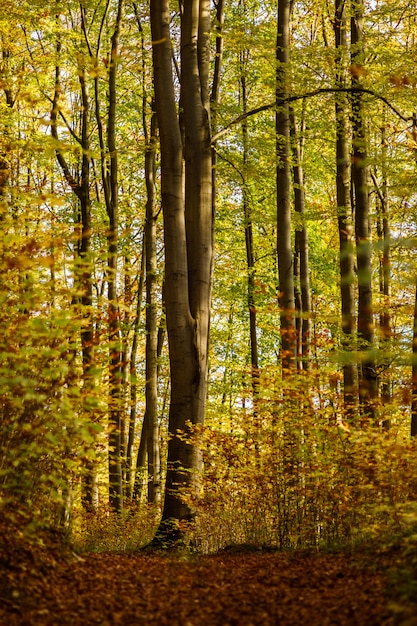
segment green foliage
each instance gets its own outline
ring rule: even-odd
[[[3,221],[0,249],[0,266],[3,279],[0,290],[0,505],[3,511],[30,513],[35,522],[56,525],[64,524],[69,511],[73,479],[82,471],[84,455],[91,445],[91,428],[98,429],[97,424],[90,426],[83,407],[87,400],[80,389],[77,349],[80,321],[71,309],[53,305],[54,301],[64,303],[66,291],[59,288],[50,271],[59,272],[59,244],[55,241],[55,258],[51,257],[49,240],[40,233],[38,239],[29,239],[19,235],[14,224]]]

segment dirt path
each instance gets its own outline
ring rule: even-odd
[[[37,563],[33,554],[15,555],[8,569],[1,568],[0,605],[0,624],[5,626],[26,625],[48,626],[52,625],[85,626],[95,625],[204,626],[250,626],[254,625],[309,626],[344,625],[348,626],[417,625],[417,616],[393,614],[387,594],[387,579],[370,564],[365,565],[342,555],[323,556],[275,554],[223,554],[214,556],[189,558],[159,556],[144,554],[131,556],[123,555],[92,554],[80,558],[73,555],[58,560],[51,556]]]

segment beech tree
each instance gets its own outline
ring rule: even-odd
[[[364,357],[362,361],[360,386],[359,390],[360,398],[364,412],[367,417],[375,417],[375,403],[378,393],[376,366],[373,353],[374,343],[374,331],[372,277],[372,258],[371,235],[368,183],[368,157],[365,116],[363,105],[363,95],[358,91],[354,91],[352,95],[352,125],[353,131],[352,142],[353,146],[352,175],[354,190],[355,212],[355,228],[358,281],[358,336],[360,343],[359,349],[363,351]],[[360,0],[355,0],[352,7],[351,28],[351,64],[352,83],[354,87],[360,86],[364,60],[363,22],[364,16],[364,3]]]
[[[178,523],[191,521],[194,517],[192,507],[186,497],[198,496],[201,466],[201,454],[199,448],[191,439],[191,427],[203,424],[206,399],[209,325],[213,248],[212,183],[209,81],[210,5],[208,0],[186,0],[180,8],[180,77],[179,114],[172,59],[173,46],[170,34],[170,7],[167,0],[151,0],[151,19],[155,96],[155,106],[159,129],[161,156],[161,194],[164,223],[165,265],[164,297],[165,301],[171,377],[171,388],[166,486],[162,519],[155,541],[159,543],[176,539],[181,533]]]
[[[350,145],[348,137],[348,103],[346,94],[338,93],[335,97],[336,137],[336,179],[337,213],[339,240],[340,295],[341,299],[342,330],[344,338],[345,349],[353,356],[355,326],[354,303],[354,285],[355,281],[354,268],[352,212],[350,193]],[[336,0],[335,7],[334,29],[336,53],[336,87],[342,88],[346,86],[347,60],[347,9],[345,0]],[[355,416],[355,406],[357,402],[357,368],[353,358],[343,363],[343,385],[344,403],[348,419]]]
[[[277,161],[276,176],[277,198],[277,249],[279,285],[280,322],[282,342],[282,360],[283,368],[287,369],[295,363],[296,347],[295,312],[293,258],[293,253],[291,237],[291,207],[290,194],[291,190],[290,149],[289,74],[290,24],[291,4],[290,0],[278,0],[278,9],[276,55],[277,63],[276,86],[276,143]]]

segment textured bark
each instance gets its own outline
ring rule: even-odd
[[[155,99],[161,146],[161,184],[165,250],[165,284],[164,288],[171,376],[171,391],[169,415],[169,433],[166,484],[162,520],[154,542],[161,544],[170,543],[181,536],[180,521],[191,521],[194,511],[189,499],[182,497],[183,491],[196,498],[199,493],[199,474],[201,470],[201,454],[197,445],[189,436],[190,428],[203,423],[205,410],[210,300],[211,296],[213,244],[212,187],[212,171],[208,79],[210,18],[209,3],[205,0],[185,0],[182,6],[181,23],[181,125],[178,117],[172,69],[172,47],[170,37],[170,10],[167,0],[151,0],[151,6]]]
[[[365,420],[375,417],[378,388],[375,364],[373,355],[374,345],[374,333],[372,279],[372,257],[368,186],[367,145],[363,104],[363,94],[355,90],[352,94],[352,109],[353,151],[352,178],[354,187],[355,209],[355,229],[358,282],[358,330],[359,348],[363,353],[359,391],[359,396]],[[356,0],[352,7],[353,13],[351,19],[351,36],[352,86],[357,88],[360,84],[361,66],[364,57],[362,28],[364,7],[363,0]]]
[[[342,330],[344,336],[342,342],[343,349],[353,354],[355,329],[354,270],[353,234],[350,188],[350,147],[348,139],[348,103],[346,94],[337,93],[335,100],[336,126],[336,178],[337,212],[339,239],[339,260]],[[334,25],[336,54],[336,88],[345,88],[347,39],[346,30],[346,0],[336,0]],[[357,413],[358,381],[356,364],[353,359],[343,364],[343,389],[344,405],[347,419],[352,420]]]
[[[295,310],[292,243],[291,238],[291,209],[290,196],[291,188],[290,165],[290,125],[288,93],[289,33],[291,4],[290,0],[279,0],[276,55],[277,59],[276,82],[276,102],[277,106],[276,117],[276,144],[277,164],[276,175],[277,197],[277,247],[281,336],[282,345],[281,354],[283,371],[287,370],[295,364],[296,350]]]

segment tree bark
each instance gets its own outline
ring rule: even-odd
[[[389,351],[392,340],[391,315],[390,311],[391,289],[391,246],[390,241],[391,237],[390,228],[388,196],[387,167],[387,158],[385,120],[384,119],[382,125],[381,144],[382,172],[382,182],[380,187],[375,173],[371,174],[377,197],[377,231],[379,246],[379,288],[381,303],[381,311],[379,317],[380,346],[382,354],[382,364],[385,360],[383,376],[380,387],[381,399],[382,406],[390,405],[392,398],[392,386],[389,359],[384,359],[384,351]],[[384,417],[382,424],[383,428],[390,429],[390,417]]]
[[[242,183],[242,190],[244,221],[245,242],[247,266],[247,293],[249,320],[249,331],[250,347],[251,369],[252,397],[254,405],[254,415],[257,411],[256,408],[257,398],[259,394],[259,370],[258,351],[257,328],[257,317],[255,299],[255,264],[253,234],[251,200],[247,185],[248,147],[248,134],[247,119],[242,121],[243,170]],[[248,51],[244,50],[240,55],[240,87],[242,103],[242,109],[244,113],[247,111],[247,95],[246,74],[245,62]]]
[[[417,437],[417,283],[416,281],[415,303],[414,307],[413,326],[412,360],[412,395],[411,418],[411,429],[410,431],[411,437]]]
[[[296,353],[295,305],[294,292],[293,257],[291,234],[291,209],[290,194],[291,188],[290,165],[290,124],[288,94],[288,79],[290,20],[291,4],[290,0],[278,0],[278,14],[276,56],[277,60],[276,81],[276,151],[277,161],[276,176],[277,198],[277,247],[281,336],[281,359],[284,372],[295,365]]]
[[[106,163],[103,184],[107,186],[106,201],[106,208],[109,221],[108,236],[108,261],[107,276],[109,321],[108,326],[110,359],[109,364],[109,500],[110,504],[116,512],[120,513],[123,508],[123,492],[122,459],[123,450],[122,439],[124,429],[123,410],[123,401],[124,397],[122,347],[120,325],[120,316],[117,293],[119,208],[118,158],[116,142],[116,118],[117,96],[116,82],[119,48],[119,37],[123,6],[123,0],[119,0],[114,30],[111,39],[111,47],[108,68],[108,96],[109,97],[107,131],[108,167]]]
[[[308,236],[305,220],[305,204],[304,177],[302,161],[302,151],[299,146],[294,112],[290,109],[290,131],[293,160],[294,204],[295,211],[300,221],[295,227],[295,252],[294,273],[295,279],[298,283],[295,294],[295,299],[298,317],[296,321],[297,329],[297,367],[301,370],[309,370],[309,365],[311,338],[311,315],[312,311],[310,285],[309,255]],[[299,296],[296,295],[299,287]]]
[[[168,453],[164,505],[161,523],[153,543],[163,546],[183,539],[182,522],[192,521],[194,514],[193,500],[199,496],[201,464],[201,452],[191,436],[193,427],[203,424],[205,411],[210,303],[211,299],[213,240],[211,144],[208,83],[210,16],[208,0],[185,0],[181,8],[181,128],[178,114],[172,70],[172,46],[170,36],[170,10],[167,0],[151,0],[151,24],[153,44],[155,103],[159,129],[161,152],[161,183],[165,249],[165,299],[171,380]]]
[[[155,114],[151,116],[151,131],[147,141],[147,146],[145,154],[145,176],[147,193],[145,235],[146,277],[146,364],[145,369],[146,373],[145,392],[147,426],[146,430],[148,465],[148,503],[156,503],[160,502],[160,457],[158,407],[158,313],[157,290],[157,266],[156,235],[155,192],[155,158],[156,124]]]
[[[363,94],[355,90],[352,94],[352,128],[353,152],[352,175],[354,189],[355,207],[355,228],[358,283],[358,330],[359,348],[363,355],[361,366],[361,376],[359,388],[359,397],[363,413],[363,420],[374,419],[376,415],[376,402],[378,394],[378,385],[373,351],[374,345],[372,275],[372,255],[368,187],[367,145],[363,104]],[[353,5],[353,11],[351,19],[351,50],[352,86],[357,88],[360,84],[361,69],[364,55],[363,32],[363,19],[364,5],[363,0],[356,0]]]
[[[336,177],[337,213],[339,240],[339,262],[342,329],[343,335],[342,346],[347,356],[353,356],[355,327],[355,312],[354,287],[355,281],[353,243],[353,232],[350,190],[350,148],[348,138],[348,105],[346,94],[337,93],[335,99],[336,129]],[[346,0],[336,0],[334,25],[336,56],[336,88],[345,87],[347,41],[346,28]],[[348,421],[352,421],[357,414],[358,380],[356,364],[352,358],[343,363],[343,393],[345,414]]]
[[[92,271],[90,259],[91,235],[92,226],[91,220],[90,175],[90,101],[87,84],[85,68],[80,58],[78,65],[78,73],[82,106],[81,111],[81,134],[79,141],[82,150],[81,165],[77,181],[73,176],[60,145],[57,122],[59,110],[59,100],[61,91],[60,72],[60,67],[56,64],[55,73],[55,87],[50,117],[51,121],[51,134],[56,143],[55,153],[59,165],[66,181],[78,199],[79,203],[79,214],[76,227],[77,231],[77,242],[76,255],[78,260],[74,270],[75,292],[80,293],[79,300],[81,304],[84,321],[81,333],[81,340],[83,375],[83,393],[85,397],[92,396],[94,392],[94,377],[92,370],[94,363],[94,325],[91,311],[93,299],[92,284]],[[97,473],[97,469],[94,461],[86,460],[84,468],[82,501],[84,508],[89,511],[97,511],[99,499]],[[56,51],[58,59],[61,51],[61,41],[58,33]],[[74,302],[77,302],[78,296],[74,296]]]

